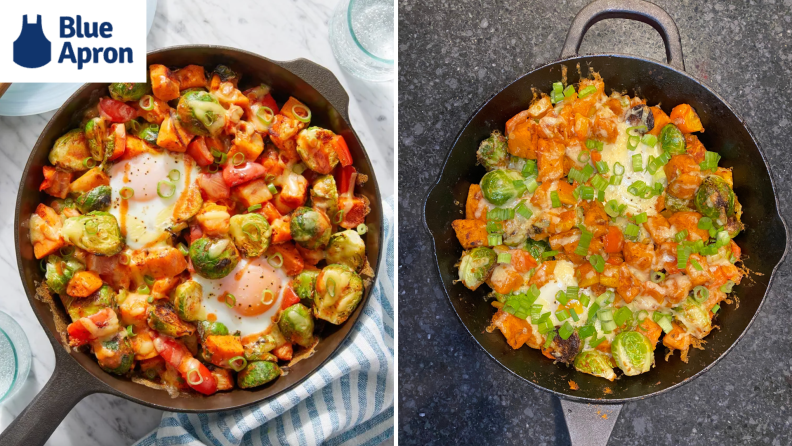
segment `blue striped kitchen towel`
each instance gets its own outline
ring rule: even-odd
[[[283,445],[377,445],[393,436],[394,340],[394,225],[393,196],[384,202],[385,257],[378,281],[367,304],[347,339],[331,359],[298,386],[274,399],[245,409],[208,414],[164,413],[160,426],[138,442],[135,446],[172,445],[242,445],[246,446]]]

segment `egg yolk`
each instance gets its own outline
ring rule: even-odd
[[[232,307],[234,311],[242,316],[256,316],[262,314],[271,308],[275,304],[283,286],[282,280],[262,258],[252,259],[247,265],[222,280],[221,289],[223,293],[217,298],[221,301]],[[228,299],[228,294],[234,295],[233,299]]]
[[[118,175],[123,175],[123,179],[124,187],[129,187],[134,191],[134,195],[129,199],[133,201],[149,201],[159,197],[157,191],[157,185],[160,180],[167,179],[169,173],[167,163],[158,156],[146,153],[125,162],[114,164],[110,171],[110,176],[115,177]]]

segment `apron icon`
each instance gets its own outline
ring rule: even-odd
[[[28,24],[28,16],[24,14],[22,31],[18,39],[13,43],[13,59],[16,64],[26,68],[38,68],[48,64],[51,60],[51,43],[46,37],[43,32],[41,15],[37,15],[37,23]]]

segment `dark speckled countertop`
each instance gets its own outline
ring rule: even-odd
[[[557,59],[570,22],[587,1],[399,0],[399,398],[399,438],[401,444],[500,444],[563,445],[569,442],[557,399],[520,381],[486,356],[464,329],[445,298],[434,269],[430,241],[421,221],[422,203],[457,132],[475,109],[494,93],[535,66]],[[677,391],[625,406],[611,436],[610,445],[742,444],[789,445],[792,440],[792,289],[791,258],[782,263],[766,302],[752,328],[732,352],[707,373]],[[784,217],[792,223],[792,181],[790,163],[792,148],[792,85],[792,0],[705,2],[689,0],[656,1],[671,14],[680,28],[687,70],[723,96],[743,116],[758,139],[772,167]],[[607,20],[592,26],[583,43],[581,53],[612,52],[635,54],[655,59],[665,58],[661,38],[649,25],[623,20]]]

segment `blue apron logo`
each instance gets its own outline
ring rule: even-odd
[[[24,15],[22,31],[18,39],[14,42],[13,49],[13,59],[16,64],[26,68],[38,68],[47,65],[51,60],[51,43],[46,37],[43,32],[41,15],[37,15],[37,23],[29,24],[27,15]]]

